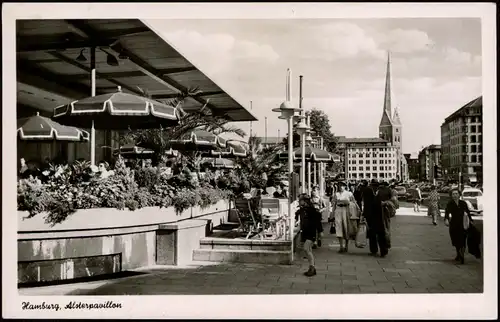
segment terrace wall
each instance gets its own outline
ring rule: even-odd
[[[194,249],[199,246],[199,239],[205,236],[212,226],[227,222],[229,203],[224,200],[206,209],[195,207],[187,210],[180,214],[176,214],[173,208],[162,209],[154,207],[139,209],[134,211],[111,209],[82,209],[71,215],[62,223],[52,227],[44,222],[45,215],[41,214],[26,220],[27,212],[18,212],[18,283],[43,282],[79,278],[114,273],[125,270],[157,264],[184,265],[189,263]]]

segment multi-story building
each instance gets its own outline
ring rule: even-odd
[[[408,166],[408,179],[411,180],[418,180],[419,178],[419,162],[418,158],[411,158],[411,154],[404,154],[405,159]]]
[[[345,173],[346,180],[367,180],[376,179],[382,181],[389,181],[397,179],[397,148],[393,146],[386,140],[379,138],[341,138],[338,143],[342,145],[344,151]]]
[[[429,145],[421,150],[418,157],[419,171],[419,181],[425,181],[434,182],[434,180],[442,179],[435,176],[435,166],[441,166],[441,145]]]
[[[441,127],[442,164],[444,180],[451,182],[458,182],[460,176],[462,176],[463,181],[473,183],[482,182],[483,155],[482,136],[482,95],[465,105],[447,117]]]

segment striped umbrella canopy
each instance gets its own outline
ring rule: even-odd
[[[208,151],[221,148],[227,148],[226,140],[215,134],[204,130],[197,129],[189,132],[185,134],[180,138],[176,140],[171,140],[169,143],[171,149],[182,151]]]
[[[176,150],[174,150],[170,148],[170,149],[164,152],[164,155],[170,158],[174,157],[178,157],[179,156],[179,152]]]
[[[89,141],[89,134],[88,132],[74,127],[62,125],[46,117],[40,116],[38,112],[37,115],[29,117],[23,118],[17,120],[17,132],[18,138],[24,141],[46,141],[50,140],[61,141]]]
[[[244,143],[240,141],[232,140],[228,140],[226,144],[226,148],[215,150],[211,150],[209,153],[210,156],[229,158],[246,157],[248,156],[248,150]]]
[[[178,124],[179,121],[177,108],[153,100],[148,98],[126,93],[120,91],[113,93],[100,95],[89,97],[60,106],[55,108],[53,118],[62,124],[86,128],[90,128],[93,121],[95,129],[109,130],[142,129],[157,128],[162,126],[167,127]]]
[[[327,151],[318,148],[310,147],[306,147],[305,154],[306,162],[329,163],[334,163],[334,156]],[[294,149],[293,154],[293,161],[300,161],[302,157],[301,156],[301,147]],[[284,161],[288,160],[288,154],[287,150],[282,152],[278,153],[278,161]]]
[[[125,158],[140,159],[147,159],[151,158],[154,153],[154,151],[153,150],[137,146],[133,144],[130,144],[122,146],[118,149],[115,149],[114,152],[115,155],[120,155]]]
[[[204,166],[208,166],[213,168],[224,169],[231,169],[236,167],[235,163],[231,160],[224,158],[203,158],[201,161],[201,165]]]

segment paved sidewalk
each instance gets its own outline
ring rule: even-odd
[[[80,283],[43,287],[20,289],[20,295],[150,295],[173,294],[333,294],[356,293],[480,293],[483,289],[483,272],[482,261],[467,254],[465,265],[456,264],[453,259],[455,254],[450,242],[448,232],[441,219],[439,225],[435,227],[425,213],[415,214],[412,209],[401,208],[392,222],[392,248],[386,258],[368,256],[368,248],[356,249],[352,241],[347,254],[337,254],[338,246],[335,238],[328,233],[328,224],[325,223],[325,236],[322,247],[314,251],[317,258],[317,275],[311,278],[301,275],[307,268],[307,262],[302,255],[296,256],[295,265],[229,264],[219,264],[207,263],[184,268],[172,267],[157,267],[142,269],[138,275],[117,279],[87,283]],[[476,221],[482,231],[482,220]]]

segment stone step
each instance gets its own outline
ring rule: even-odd
[[[205,237],[200,240],[200,249],[216,249],[239,250],[260,250],[281,251],[285,251],[290,250],[291,245],[289,241],[277,240],[260,240],[238,239],[221,238]]]
[[[290,252],[288,251],[253,250],[222,249],[199,249],[193,251],[193,260],[196,261],[223,262],[248,263],[273,264],[290,264]]]

